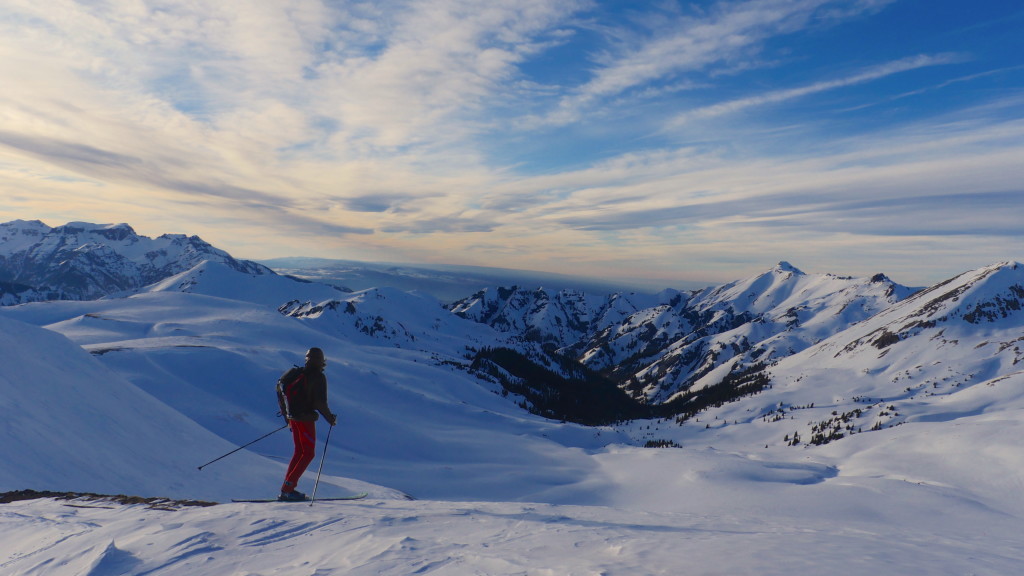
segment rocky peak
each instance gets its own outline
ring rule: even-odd
[[[188,270],[205,260],[222,263],[248,274],[273,274],[270,270],[256,263],[236,260],[224,251],[215,248],[197,236],[165,235],[155,239],[138,235],[129,224],[95,224],[83,222],[72,222],[52,228],[38,221],[19,221],[0,224],[0,279],[14,286],[31,288],[18,291],[25,294],[61,294],[64,299],[94,299],[114,293],[135,290]],[[36,296],[21,297],[5,291],[4,303],[34,300]]]

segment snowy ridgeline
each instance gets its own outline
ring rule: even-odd
[[[383,289],[348,294],[271,275],[252,275],[208,261],[130,297],[74,302],[44,302],[0,309],[0,405],[4,412],[0,491],[28,488],[226,501],[233,497],[274,496],[291,446],[281,433],[200,471],[196,467],[281,425],[271,391],[276,377],[314,344],[328,350],[331,404],[342,418],[332,437],[318,494],[328,496],[367,490],[371,497],[360,502],[302,504],[231,504],[169,511],[84,501],[37,500],[0,505],[0,574],[412,574],[677,574],[681,573],[1010,574],[1022,561],[1024,456],[1018,446],[1024,415],[1021,310],[1012,297],[1023,283],[1020,265],[983,268],[908,298],[771,366],[771,386],[738,401],[712,407],[682,425],[661,418],[596,429],[544,419],[523,411],[492,382],[467,371],[467,349],[504,342],[498,329],[451,313],[430,297]],[[645,450],[644,442],[681,447]]]

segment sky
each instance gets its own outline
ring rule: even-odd
[[[480,265],[617,279],[713,282],[733,281],[786,260],[805,271],[856,275],[883,273],[906,285],[927,285],[971,269],[1006,260],[1024,260],[1024,6],[1016,0],[759,0],[711,1],[465,0],[285,1],[3,0],[0,4],[0,221],[36,218],[54,227],[69,222],[128,223],[141,234],[192,233],[243,259],[307,256],[389,262]]]

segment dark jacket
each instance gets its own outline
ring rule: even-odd
[[[327,380],[325,374],[320,370],[306,366],[303,371],[305,377],[298,390],[288,403],[286,416],[292,420],[313,422],[318,420],[318,412],[330,421],[333,416],[327,402]],[[279,396],[279,401],[283,414],[286,413],[284,399]]]

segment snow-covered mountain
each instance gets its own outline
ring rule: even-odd
[[[1008,388],[1019,388],[1024,379],[1024,265],[1008,261],[968,272],[926,289],[803,352],[780,361],[771,369],[773,389],[766,399],[778,394],[799,395],[795,403],[781,402],[776,414],[795,411],[794,406],[813,406],[829,411],[817,420],[815,410],[803,413],[804,419],[811,415],[816,425],[792,431],[805,441],[827,443],[855,433],[913,422],[945,421],[968,415],[1007,408],[999,405]],[[837,390],[834,382],[847,382],[845,389]]]
[[[204,261],[219,262],[235,270],[252,275],[274,274],[269,268],[253,262],[233,259],[226,251],[215,248],[198,237],[179,234],[166,234],[154,239],[139,235],[127,224],[105,225],[75,222],[52,228],[39,221],[17,220],[0,224],[0,304],[8,305],[21,302],[57,299],[94,299],[120,292],[134,290],[188,270]]]
[[[360,574],[686,573],[1013,574],[1024,559],[1024,508],[1019,497],[1024,460],[1017,441],[1024,427],[1024,266],[1007,262],[977,269],[916,293],[880,275],[863,279],[801,273],[785,263],[752,278],[701,291],[598,295],[569,290],[490,289],[450,306],[423,294],[383,288],[347,293],[330,286],[240,269],[210,258],[149,284],[98,300],[56,300],[0,307],[0,405],[7,410],[0,432],[0,492],[23,489],[89,491],[225,501],[235,496],[273,496],[290,452],[290,439],[281,432],[200,471],[196,467],[279,427],[272,383],[312,345],[327,350],[331,405],[342,419],[316,453],[324,458],[320,495],[368,491],[367,501],[315,506],[232,504],[167,512],[109,502],[40,500],[0,505],[0,572],[15,574],[56,574],[337,573]],[[602,378],[643,384],[630,390],[670,414],[593,427],[539,417],[519,406]],[[595,399],[582,388],[580,405]],[[309,491],[313,471],[301,480]]]
[[[317,302],[347,294],[343,289],[334,286],[302,280],[291,276],[282,276],[268,270],[254,273],[234,266],[226,262],[203,260],[191,268],[143,287],[135,292],[183,292],[256,303],[271,307],[277,307],[291,299],[299,298],[310,299]],[[242,281],[241,276],[249,277]]]
[[[198,472],[198,466],[279,426],[272,390],[274,379],[312,344],[327,350],[332,407],[342,416],[324,456],[320,495],[368,490],[367,501],[315,505],[232,504],[167,511],[103,500],[36,500],[0,505],[0,571],[16,575],[258,573],[436,574],[743,573],[776,574],[1009,574],[1024,561],[1024,511],[1019,498],[1024,460],[1017,441],[1024,428],[1024,372],[1020,372],[1022,265],[1010,263],[984,267],[898,301],[762,370],[769,383],[756,394],[708,406],[688,420],[654,418],[595,428],[548,420],[522,410],[471,368],[471,351],[498,345],[535,351],[539,340],[452,313],[432,298],[386,288],[345,294],[330,287],[273,281],[211,263],[129,295],[90,301],[50,301],[0,308],[0,405],[7,408],[0,446],[0,491],[33,488],[225,500],[234,496],[273,495],[291,447],[283,432]],[[618,296],[608,300],[578,294],[569,310],[588,302],[590,327],[630,326],[629,319],[663,306],[666,315],[704,301],[703,311],[766,316],[794,306],[801,327],[822,326],[886,298],[870,291],[886,282],[795,274],[780,267],[765,274],[778,297],[751,297],[746,280],[727,290]],[[537,314],[520,326],[533,328],[549,317],[555,327],[577,317]],[[564,342],[588,330],[549,331]],[[843,284],[858,296],[837,305]]]
[[[430,354],[431,361],[465,373],[533,411],[555,418],[594,423],[649,416],[690,418],[710,406],[773,388],[775,365],[821,343],[884,318],[945,287],[999,283],[1008,273],[975,272],[987,281],[956,279],[921,292],[898,284],[881,274],[866,279],[804,273],[784,261],[760,275],[719,286],[691,292],[589,294],[583,291],[494,287],[445,306],[430,296],[385,287],[349,293],[331,286],[276,274],[261,265],[240,261],[194,237],[166,235],[154,240],[138,236],[126,225],[109,226],[75,223],[52,229],[39,222],[18,221],[0,225],[4,263],[12,280],[26,281],[28,269],[45,270],[46,283],[67,298],[70,287],[89,287],[73,298],[110,296],[99,292],[106,285],[115,294],[188,293],[262,305],[332,337]],[[1021,305],[1015,283],[995,290],[997,295],[960,316],[976,321]],[[854,342],[892,343],[913,335],[930,321],[919,321],[858,338]],[[54,294],[36,291],[23,293],[38,297]],[[616,397],[615,387],[634,397]]]
[[[279,307],[279,313],[296,318],[327,333],[355,341],[380,346],[389,346],[439,354],[447,358],[461,350],[465,353],[473,349],[505,343],[503,339],[489,328],[452,314],[436,299],[424,294],[401,291],[393,288],[374,288],[336,297],[329,300],[290,300]]]
[[[608,375],[646,403],[661,404],[683,392],[716,384],[732,375],[749,372],[754,367],[766,365],[800,351],[875,314],[915,292],[880,274],[870,278],[851,278],[825,274],[807,275],[784,261],[767,272],[745,280],[689,293],[667,290],[657,295],[617,294],[596,298],[574,291],[523,290],[518,288],[486,290],[451,306],[453,313],[487,324],[520,340],[547,344],[580,361],[585,366]]]

